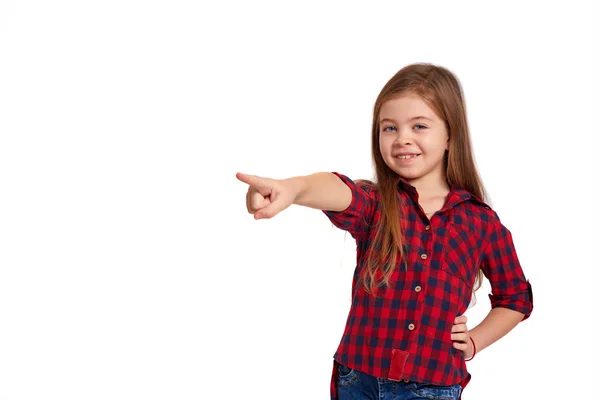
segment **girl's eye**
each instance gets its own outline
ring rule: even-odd
[[[384,132],[389,132],[388,129],[396,129],[396,128],[392,126],[388,126],[383,129]],[[413,127],[422,127],[424,129],[428,128],[427,127],[421,124],[417,124]],[[421,130],[420,128],[419,130]]]

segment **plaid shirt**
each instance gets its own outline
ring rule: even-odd
[[[528,318],[533,308],[533,298],[530,282],[526,280],[517,256],[510,231],[501,223],[497,214],[485,203],[464,189],[452,187],[443,207],[429,220],[419,205],[417,190],[402,178],[398,179],[398,194],[401,200],[401,219],[403,226],[406,262],[392,272],[389,288],[379,287],[376,300],[369,296],[357,280],[367,258],[371,241],[375,234],[374,228],[380,217],[379,191],[353,181],[345,175],[334,172],[352,191],[352,201],[345,211],[322,211],[337,228],[350,232],[357,243],[357,267],[354,271],[351,306],[342,338],[334,357],[331,385],[331,400],[337,399],[337,374],[336,361],[349,367],[380,378],[444,385],[460,384],[464,388],[472,377],[467,371],[463,352],[453,347],[451,332],[455,317],[464,314],[470,304],[473,287],[478,269],[482,268],[492,288],[491,307],[505,307],[525,314],[523,320]]]

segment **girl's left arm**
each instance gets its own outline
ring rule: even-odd
[[[500,339],[513,329],[518,323],[529,318],[533,309],[533,295],[530,282],[526,279],[520,264],[514,245],[511,233],[500,221],[499,217],[494,213],[488,244],[484,252],[481,267],[491,286],[492,292],[489,296],[492,309],[483,321],[473,329],[467,331],[466,322],[466,316],[462,315],[455,318],[455,324],[452,329],[452,340],[457,341],[454,346],[465,353],[465,358],[470,358],[473,354],[473,345],[469,337],[474,341],[478,352]]]
[[[480,324],[469,331],[469,336],[476,342],[477,353],[495,342],[504,336],[514,328],[518,323],[522,321],[524,314],[507,308],[498,307],[492,309]],[[469,342],[468,344],[472,346]]]
[[[463,315],[456,317],[452,329],[451,338],[454,342],[454,347],[462,351],[466,359],[470,358],[474,355],[475,349],[469,337],[476,343],[477,353],[489,346],[504,336],[514,328],[518,323],[522,321],[524,314],[507,308],[498,307],[491,310],[485,318],[477,326],[470,330],[467,327],[467,317]]]

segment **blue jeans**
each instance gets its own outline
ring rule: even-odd
[[[416,400],[423,399],[446,400],[459,400],[462,388],[459,383],[449,386],[441,386],[429,384],[413,382],[396,381],[383,378],[378,378],[368,374],[355,370],[343,365],[338,364],[338,379],[337,384],[339,400]]]

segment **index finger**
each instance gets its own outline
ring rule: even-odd
[[[241,172],[237,172],[236,174],[236,178],[241,181],[250,185],[250,186],[254,186],[258,183],[258,179],[256,176],[242,173]]]
[[[467,317],[464,315],[459,316],[455,317],[454,323],[457,324],[462,323],[466,323],[467,321]]]

